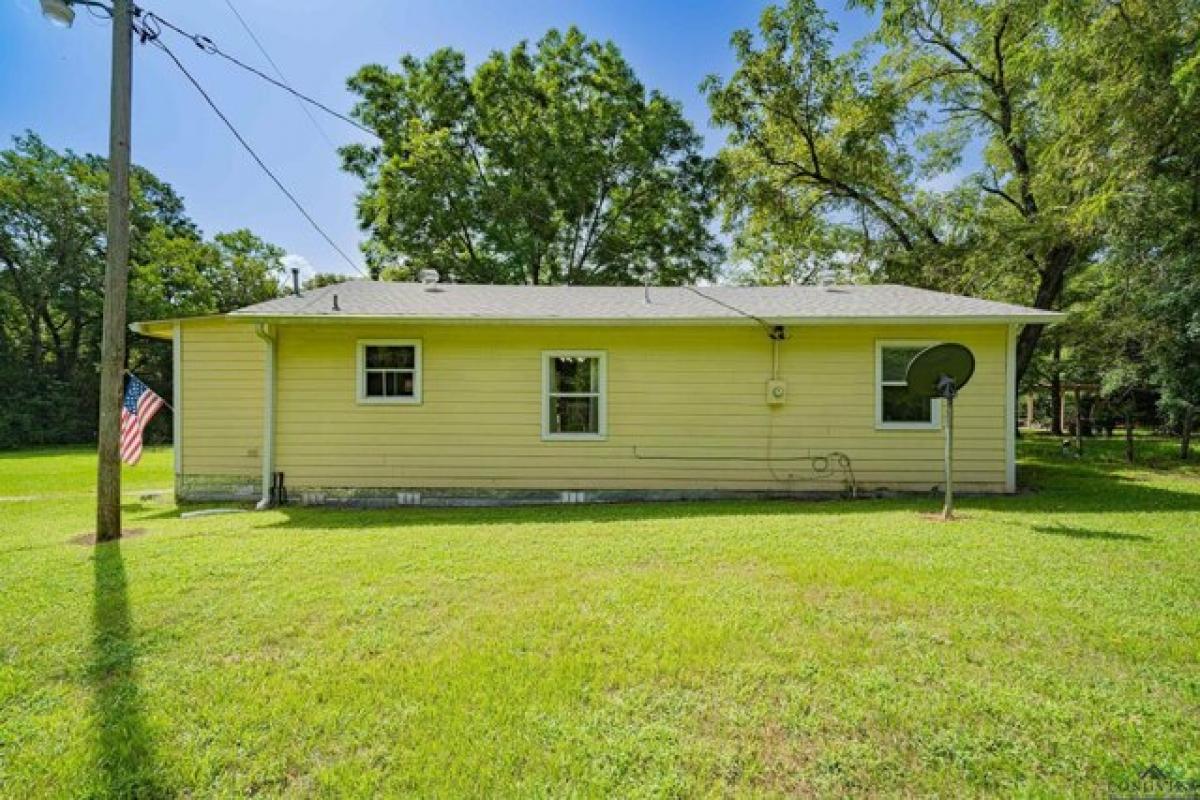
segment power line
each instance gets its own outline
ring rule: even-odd
[[[279,189],[293,204],[322,238],[359,274],[367,277],[363,271],[334,241],[316,221],[295,196],[270,169],[216,104],[211,97],[168,46],[161,42],[151,30],[149,35],[139,29],[138,31],[144,42],[149,41],[166,53],[242,146]]]
[[[768,333],[773,335],[776,327],[762,318],[740,308],[732,304],[719,299],[703,292],[697,287],[690,285],[684,285],[683,288],[687,289],[706,300],[723,307],[756,322],[764,328]]]
[[[288,84],[286,76],[234,5],[231,0],[225,0],[225,3],[259,51],[274,70],[282,83]],[[306,103],[297,97],[297,103],[317,131],[330,147],[336,150],[336,146],[318,122]]]
[[[220,56],[234,65],[291,94],[299,100],[309,104],[375,138],[379,138],[377,133],[348,116],[337,111],[317,100],[296,90],[285,82],[274,78],[258,69],[221,50],[210,37],[191,33],[152,12],[143,12],[141,26],[137,31],[142,42],[160,42],[161,27],[165,27],[190,41],[207,54]]]

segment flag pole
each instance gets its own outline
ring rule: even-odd
[[[162,402],[163,406],[170,410],[174,414],[174,407],[164,399],[161,394],[155,392]],[[124,374],[129,377],[137,378],[136,374],[128,369],[124,369]],[[142,380],[142,382],[149,388],[149,384]]]

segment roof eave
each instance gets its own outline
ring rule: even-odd
[[[349,322],[434,325],[478,325],[507,324],[585,326],[692,326],[755,325],[761,322],[772,325],[797,326],[858,325],[974,325],[1053,324],[1065,318],[1065,313],[1049,312],[984,315],[862,316],[796,317],[766,317],[752,318],[740,316],[714,317],[646,317],[642,318],[520,317],[425,317],[378,314],[328,313],[322,314],[250,314],[234,312],[225,316],[229,319],[280,324],[331,324]]]
[[[137,334],[151,338],[163,340],[169,340],[173,338],[175,326],[178,324],[178,320],[150,320],[146,321],[134,322],[129,325],[130,330]]]
[[[152,338],[165,339],[170,339],[173,334],[174,327],[179,324],[194,321],[219,319],[229,317],[229,314],[208,314],[202,315],[136,321],[129,324],[129,329],[135,333]]]

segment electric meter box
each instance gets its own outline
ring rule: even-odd
[[[769,380],[766,385],[766,401],[768,405],[778,406],[785,403],[787,395],[787,386],[785,381],[781,380]]]

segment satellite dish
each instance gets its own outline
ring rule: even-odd
[[[908,389],[912,394],[924,398],[947,397],[947,393],[955,395],[968,383],[975,370],[975,360],[971,351],[963,345],[952,343],[945,343],[928,348],[917,354],[908,365],[906,375]]]
[[[975,371],[975,359],[971,351],[961,344],[946,343],[927,348],[916,355],[909,363],[906,373],[907,390],[915,396],[931,399],[940,398],[945,401],[945,453],[944,458],[945,480],[945,497],[942,520],[953,520],[953,403],[959,392],[969,381]]]

